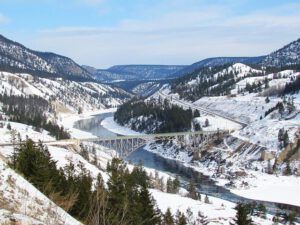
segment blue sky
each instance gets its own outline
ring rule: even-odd
[[[208,57],[219,56],[250,56],[266,54],[300,37],[300,0],[295,0],[0,0],[0,33],[33,49],[45,51],[51,51],[71,57],[80,64],[88,64],[102,69],[116,64],[189,64]]]

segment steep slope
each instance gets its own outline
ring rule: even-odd
[[[45,77],[62,77],[71,79],[84,80],[91,79],[91,74],[83,68],[77,64],[71,59],[64,56],[59,55],[52,53],[34,51],[16,42],[10,40],[1,35],[0,36],[0,66],[1,70],[12,72],[30,72],[36,75]]]
[[[8,167],[4,160],[1,154],[0,161],[0,167],[1,171],[0,182],[0,197],[1,207],[0,216],[1,224],[13,224],[12,221],[15,221],[15,224],[43,224],[80,225],[81,223],[72,217],[54,203],[20,175],[13,170]]]
[[[115,107],[123,102],[127,98],[131,97],[131,95],[119,88],[113,88],[109,86],[92,82],[78,82],[66,80],[58,78],[53,80],[35,77],[29,74],[16,74],[5,72],[0,72],[0,94],[17,95],[27,96],[30,95],[36,95],[43,98],[52,103],[57,112],[77,112],[80,108],[84,111],[96,110],[111,107]]]
[[[281,67],[293,65],[298,64],[300,64],[300,39],[299,39],[295,41],[274,52],[269,55],[263,60],[262,65],[269,67]]]
[[[233,87],[241,80],[246,77],[253,77],[261,75],[264,73],[260,70],[254,69],[246,65],[239,63],[237,63],[229,67],[225,66],[205,67],[200,70],[193,73],[188,76],[183,77],[173,82],[171,91],[177,93],[182,97],[193,101],[198,99],[204,96],[225,95],[230,94]]]
[[[265,57],[266,56],[260,56],[258,57],[220,57],[208,58],[195,63],[191,65],[186,67],[172,75],[179,77],[180,76],[182,76],[188,74],[205,67],[212,67],[225,65],[237,63],[253,64],[257,64],[261,62]]]

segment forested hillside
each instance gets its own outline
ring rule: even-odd
[[[159,101],[144,101],[144,99],[133,99],[119,107],[114,116],[115,121],[120,124],[126,126],[130,126],[133,130],[138,131],[149,133],[155,133],[174,132],[187,131],[191,129],[191,125],[193,118],[193,114],[192,110],[185,110],[177,106],[170,104],[170,102],[158,100]]]
[[[51,112],[53,115],[54,110],[47,100],[37,96],[30,96],[26,97],[20,96],[10,96],[6,94],[0,95],[0,102],[2,105],[2,110],[9,120],[15,122],[21,123],[33,126],[38,131],[42,129],[48,130],[50,134],[58,139],[66,139],[71,138],[67,131],[65,131],[63,127],[61,127],[55,123],[55,121],[49,119]]]

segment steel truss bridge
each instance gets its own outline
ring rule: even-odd
[[[221,138],[225,135],[231,132],[228,130],[218,130],[216,131],[205,131],[185,132],[163,133],[153,134],[149,134],[118,136],[103,138],[102,137],[92,138],[77,139],[63,140],[74,142],[78,145],[88,143],[93,143],[116,151],[121,158],[126,157],[134,151],[148,143],[158,141],[158,142],[169,141],[175,141],[182,146],[190,149],[193,151],[198,150],[205,144],[212,140]]]
[[[44,144],[51,145],[57,145],[74,144],[80,146],[81,144],[90,146],[92,144],[99,145],[116,151],[119,157],[123,158],[127,156],[136,150],[148,143],[157,141],[161,143],[165,141],[173,141],[181,146],[189,149],[194,152],[200,150],[204,145],[209,143],[212,140],[220,139],[225,135],[231,132],[228,130],[218,130],[216,131],[204,131],[184,132],[164,133],[152,134],[130,135],[123,136],[103,137],[90,138],[74,139],[68,139],[56,141],[43,141]],[[3,146],[12,146],[15,144],[9,143],[0,143],[0,147]]]

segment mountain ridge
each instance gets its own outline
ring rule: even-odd
[[[48,77],[61,77],[69,79],[85,79],[89,80],[92,79],[91,74],[75,62],[71,58],[54,53],[50,52],[42,52],[30,49],[23,45],[18,42],[11,40],[7,38],[0,34],[0,67],[2,71],[13,72],[30,72],[35,74],[39,76]]]

